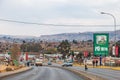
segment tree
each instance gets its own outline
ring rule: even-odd
[[[71,41],[75,44],[77,44],[79,42],[76,40]]]
[[[50,54],[57,53],[57,50],[54,48],[50,48],[46,50],[45,53],[46,54]]]
[[[14,60],[18,60],[19,58],[19,54],[18,54],[20,51],[20,47],[16,44],[14,43],[10,50],[11,54],[11,59]]]
[[[42,50],[42,46],[38,43],[34,43],[34,46],[30,45],[33,47],[33,52],[40,52],[38,51]]]
[[[118,45],[120,48],[120,40],[115,44]]]
[[[91,53],[89,51],[88,53],[88,58],[90,58],[91,57]]]
[[[78,52],[80,53],[76,55],[77,60],[78,59],[82,59],[83,55],[83,53],[82,52]]]
[[[92,40],[90,39],[88,40],[86,41],[88,42],[92,42]]]
[[[83,62],[82,56],[83,57],[84,56],[82,52],[78,52],[80,53],[76,55],[76,58],[80,64]]]
[[[68,53],[69,55],[71,45],[70,44],[68,41],[69,40],[64,40],[58,45],[57,49],[59,53],[60,52],[62,55],[63,53],[63,59],[65,59],[65,57]]]
[[[21,51],[26,52],[40,52],[38,51],[42,50],[42,45],[41,47],[40,43],[31,42],[27,43],[28,42],[23,42],[23,44],[21,46]]]

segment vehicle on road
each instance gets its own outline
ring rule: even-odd
[[[61,65],[64,67],[64,66],[68,67],[69,66],[73,66],[73,63],[71,62],[65,62]]]
[[[52,65],[51,61],[48,61],[48,65]]]
[[[42,60],[38,59],[35,60],[35,65],[38,66],[42,66],[43,64]]]
[[[31,66],[34,66],[35,65],[35,61],[33,60],[31,60],[30,63]]]

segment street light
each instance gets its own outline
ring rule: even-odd
[[[112,17],[114,21],[114,33],[115,37],[114,40],[115,46],[116,44],[116,19],[114,15],[110,13],[101,12],[101,14],[104,14],[112,16]]]
[[[101,12],[101,14],[104,14],[109,15],[113,18],[114,24],[114,35],[115,35],[114,39],[114,43],[115,45],[113,46],[116,46],[116,19],[114,15],[110,13]],[[111,59],[110,61],[110,67],[111,65]]]

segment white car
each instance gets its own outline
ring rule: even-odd
[[[71,62],[65,62],[61,65],[64,67],[64,66],[68,67],[69,66],[73,66],[73,63]]]
[[[39,59],[36,59],[35,61],[35,65],[38,66],[42,66],[43,62]]]

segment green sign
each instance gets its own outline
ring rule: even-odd
[[[94,33],[94,37],[93,35],[94,41],[94,49],[93,47],[94,51],[94,55],[97,56],[101,56],[99,55],[103,56],[107,56],[109,52],[109,34],[107,33]]]
[[[19,65],[17,60],[13,60],[13,63],[16,65],[14,66],[18,66]]]

